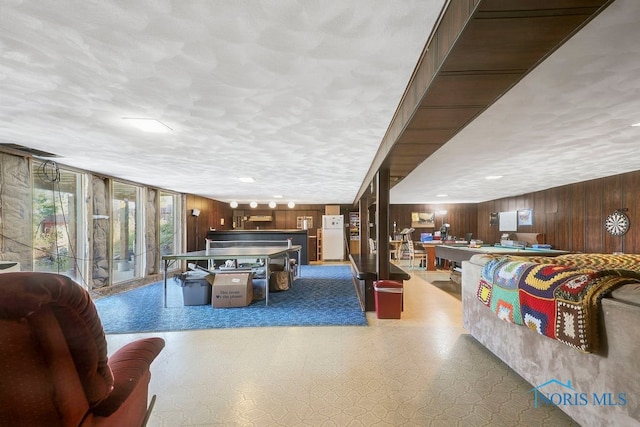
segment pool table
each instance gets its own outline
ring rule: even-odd
[[[469,260],[473,255],[480,254],[507,255],[530,256],[556,256],[571,253],[568,251],[549,249],[519,248],[504,246],[483,246],[472,248],[465,245],[438,245],[435,249],[437,258],[448,260],[455,263],[461,263],[462,261]]]

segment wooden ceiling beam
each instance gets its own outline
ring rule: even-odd
[[[393,118],[356,196],[355,203],[368,192],[370,184],[381,167],[389,167],[391,176],[395,176],[392,186],[406,176],[441,146],[447,142],[516,84],[528,73],[610,4],[614,0],[456,0],[449,3],[427,43]],[[424,144],[423,150],[408,144]]]

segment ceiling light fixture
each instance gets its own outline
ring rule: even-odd
[[[636,123],[631,125],[633,127],[640,127],[640,122]]]
[[[231,201],[230,203],[230,207],[234,209],[238,207],[238,202],[234,201]]]
[[[288,206],[289,208],[293,208],[295,207],[295,203],[293,201],[289,201],[291,202],[288,202]]]
[[[254,178],[250,177],[241,177],[237,179],[242,182],[249,183],[255,182]]]
[[[277,205],[276,202],[272,201],[271,200],[268,204],[269,208],[276,208]]]
[[[127,120],[129,124],[145,132],[156,133],[167,133],[173,130],[168,126],[156,119],[146,118],[135,118],[123,117],[123,120]]]
[[[284,197],[281,195],[275,195],[273,197],[275,198],[279,198],[280,199]]]
[[[489,175],[491,176],[486,176],[485,179],[489,180],[493,180],[500,179],[504,176],[498,175]]]
[[[251,208],[256,208],[258,206],[257,202],[253,201],[251,201],[249,205],[250,205]]]
[[[443,197],[447,197],[449,195],[447,194],[437,194],[436,197],[441,197],[439,198]]]

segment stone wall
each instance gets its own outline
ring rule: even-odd
[[[154,189],[147,189],[145,207],[145,223],[146,227],[145,232],[145,240],[146,244],[145,248],[146,266],[146,276],[158,272],[157,259],[159,245],[158,238],[158,228],[157,217],[159,198],[159,192]]]
[[[89,219],[89,224],[92,225],[92,250],[91,263],[92,272],[91,287],[94,289],[103,287],[108,284],[109,274],[109,229],[110,223],[109,218],[108,179],[92,176],[91,184],[92,188],[92,195],[93,217]]]
[[[26,271],[32,270],[32,258],[33,236],[31,173],[29,159],[0,152],[0,231],[2,238],[0,242],[0,258],[5,261],[15,261],[20,263],[21,270]]]

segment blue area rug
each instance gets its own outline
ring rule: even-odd
[[[194,306],[183,306],[182,287],[170,277],[167,283],[167,308],[163,308],[163,284],[160,282],[115,295],[98,299],[95,303],[106,333],[110,334],[224,328],[277,326],[317,326],[344,325],[367,326],[366,314],[361,310],[351,278],[349,266],[343,265],[333,266],[301,266],[302,274],[288,291],[269,292],[269,305],[265,306],[264,300],[252,302],[249,306],[237,308],[214,308],[210,305]]]

